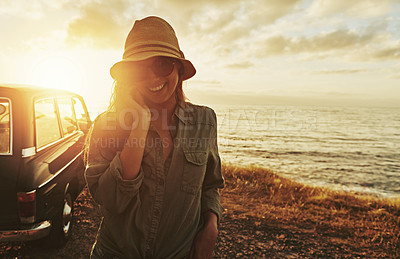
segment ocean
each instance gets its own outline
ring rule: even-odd
[[[218,138],[220,155],[223,162],[243,166],[251,165],[270,169],[282,175],[294,180],[312,185],[330,187],[336,189],[370,193],[382,196],[400,196],[400,109],[392,108],[321,107],[301,106],[252,106],[212,105],[218,117]]]
[[[217,112],[218,126],[218,145],[221,158],[223,162],[241,166],[256,166],[272,170],[277,173],[291,179],[311,185],[330,187],[336,189],[370,193],[381,196],[400,197],[400,108],[332,107],[269,105],[264,106],[256,105],[210,105]],[[93,120],[104,108],[99,108],[90,114]]]

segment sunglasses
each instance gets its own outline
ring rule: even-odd
[[[126,71],[126,76],[121,78],[120,80],[129,80],[133,79],[138,80],[147,80],[148,75],[146,71],[151,70],[156,77],[166,77],[170,75],[174,70],[175,64],[180,63],[177,59],[169,57],[161,56],[157,56],[157,57],[142,61],[134,62]]]
[[[153,73],[158,77],[165,77],[170,75],[174,69],[175,64],[178,62],[176,59],[168,57],[164,57],[162,56],[160,57],[156,57],[154,61],[151,63],[150,67]]]

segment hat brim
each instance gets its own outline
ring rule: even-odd
[[[160,56],[172,57],[180,61],[183,66],[183,71],[180,75],[180,79],[183,81],[188,79],[192,77],[196,74],[196,70],[193,65],[189,60],[183,58],[179,58],[172,54],[166,53],[161,55],[159,52],[155,53],[143,52],[138,55],[125,59],[114,64],[110,69],[110,73],[113,79],[117,80],[128,74],[131,68],[131,64],[138,61],[142,61],[153,57]]]

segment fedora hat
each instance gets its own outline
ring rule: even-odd
[[[133,62],[140,61],[157,56],[163,56],[175,58],[181,62],[183,66],[183,70],[180,75],[182,81],[190,78],[195,75],[196,70],[191,62],[185,58],[183,53],[180,49],[178,41],[174,30],[171,25],[160,17],[150,16],[140,20],[136,20],[126,39],[123,56],[122,60],[114,64],[110,69],[110,73],[113,78],[118,80],[120,77],[129,73],[130,68],[129,64]]]

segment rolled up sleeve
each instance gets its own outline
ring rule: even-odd
[[[107,137],[103,136],[98,123],[95,122],[90,134],[89,147],[87,154],[87,164],[85,174],[85,178],[90,192],[95,202],[102,206],[110,212],[115,213],[121,213],[125,210],[129,203],[133,202],[140,203],[139,192],[144,176],[142,168],[141,167],[137,178],[130,180],[122,179],[122,168],[120,158],[120,152],[113,151],[103,147],[100,141],[104,141]]]
[[[211,211],[217,215],[219,223],[222,216],[223,208],[220,203],[220,198],[219,189],[224,187],[224,179],[221,172],[221,162],[220,157],[218,152],[217,139],[217,131],[216,116],[214,111],[210,109],[211,113],[211,117],[214,124],[213,129],[211,133],[210,144],[210,150],[207,163],[207,167],[202,189],[201,206],[201,212]]]

